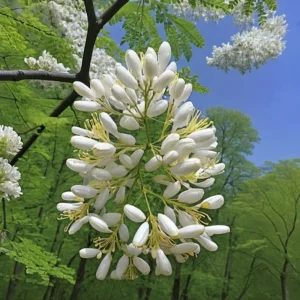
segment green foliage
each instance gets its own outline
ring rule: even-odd
[[[191,75],[191,71],[189,67],[183,67],[179,72],[179,76],[184,79],[186,83],[191,83],[193,86],[193,91],[200,93],[208,93],[209,91],[209,89],[200,84],[198,80],[199,76],[200,75]]]
[[[63,265],[59,265],[57,257],[53,254],[44,250],[40,247],[36,245],[31,241],[25,238],[21,238],[21,242],[17,242],[11,241],[8,246],[9,246],[13,249],[6,248],[4,244],[0,249],[0,253],[1,252],[16,261],[26,266],[26,274],[37,274],[42,278],[35,283],[44,285],[48,285],[49,283],[50,276],[57,278],[64,279],[71,283],[75,283],[74,278],[75,273],[74,270]]]

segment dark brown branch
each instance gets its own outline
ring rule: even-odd
[[[76,74],[65,73],[59,72],[49,72],[42,70],[0,70],[0,81],[15,81],[13,82],[24,80],[43,80],[54,81],[72,83],[76,80]]]

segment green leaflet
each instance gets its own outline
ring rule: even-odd
[[[46,251],[29,240],[25,238],[20,238],[21,242],[10,241],[11,249],[5,247],[1,247],[0,250],[2,253],[8,256],[18,262],[25,265],[27,274],[36,274],[41,278],[35,282],[44,285],[48,285],[50,277],[54,277],[67,280],[68,282],[72,283],[76,282],[74,280],[75,271],[72,269],[64,265],[60,265],[58,260],[56,256],[51,253]]]

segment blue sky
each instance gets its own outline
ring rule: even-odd
[[[250,73],[243,75],[234,70],[226,73],[214,67],[209,67],[206,63],[205,57],[210,56],[213,45],[219,45],[223,42],[227,42],[237,29],[229,17],[217,24],[200,22],[196,26],[205,39],[207,45],[201,49],[194,48],[193,57],[189,63],[182,61],[181,65],[189,65],[193,73],[200,75],[200,82],[211,90],[210,94],[201,95],[194,93],[191,98],[195,106],[201,109],[204,113],[207,108],[218,106],[238,110],[250,116],[254,126],[258,131],[262,141],[255,147],[253,155],[249,159],[258,165],[262,165],[265,160],[275,161],[300,157],[300,80],[300,0],[279,0],[277,14],[285,14],[288,21],[287,48],[277,60],[272,60],[258,70],[254,70]],[[110,30],[116,38],[120,36],[120,28],[111,28]]]

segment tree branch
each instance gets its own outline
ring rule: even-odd
[[[92,0],[84,0],[85,5],[88,17],[88,29],[84,51],[81,69],[77,75],[76,73],[76,79],[88,85],[89,85],[89,72],[94,46],[98,35],[100,31],[104,26],[129,0],[118,0],[107,9],[101,16],[98,22],[95,22],[96,20],[93,3]],[[45,126],[41,125],[37,132],[30,137],[28,141],[24,144],[21,150],[11,161],[11,165],[16,164],[19,159],[23,157],[23,156],[37,139],[41,133],[45,130]],[[66,109],[71,106],[78,96],[78,95],[75,91],[71,91],[73,92],[64,100],[51,112],[50,117],[57,117]],[[1,78],[1,71],[0,76]]]
[[[73,83],[76,79],[77,74],[64,73],[60,72],[49,72],[42,70],[0,70],[0,81],[15,81],[13,82],[24,80],[42,80],[57,81],[62,82]]]

